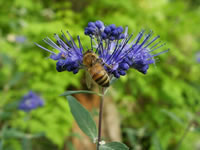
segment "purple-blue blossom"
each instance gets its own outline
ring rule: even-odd
[[[105,26],[103,22],[101,21],[98,21],[94,22],[89,22],[87,27],[85,29],[85,35],[89,35],[90,37],[94,37],[98,39],[98,40],[102,39],[104,40],[108,39],[112,41],[115,40],[117,40],[125,38],[125,35],[121,32],[123,32],[123,27],[119,26],[120,27],[116,27],[115,24],[112,24],[108,26]]]
[[[92,37],[93,36],[97,38],[100,36],[103,31],[105,27],[103,22],[98,20],[99,21],[93,22],[89,22],[87,27],[85,29],[85,33],[84,31],[85,35],[88,35]]]
[[[20,102],[18,107],[19,109],[24,111],[27,112],[28,112],[39,107],[40,107],[44,106],[44,102],[43,99],[42,99],[35,93],[31,91],[23,97]]]
[[[200,52],[197,52],[196,55],[196,60],[199,64],[200,62]]]
[[[106,65],[105,67],[108,72],[112,74],[117,78],[126,74],[126,72],[129,68],[133,68],[144,74],[146,74],[150,64],[156,63],[155,62],[154,57],[163,53],[167,52],[168,50],[163,51],[155,54],[152,54],[152,52],[160,48],[166,44],[161,44],[160,45],[161,41],[156,42],[159,38],[159,36],[154,36],[156,37],[152,38],[153,33],[151,32],[150,31],[147,35],[143,29],[135,38],[132,38],[133,34],[129,35],[128,34],[128,27],[126,27],[124,34],[123,32],[124,38],[124,39],[119,40],[121,39],[110,40],[109,38],[104,40],[104,43],[102,42],[99,43],[98,48],[99,57],[101,58]],[[107,66],[111,66],[112,67],[107,67]]]
[[[15,39],[17,43],[23,43],[28,39],[24,36],[19,36],[21,35],[17,36],[16,35]]]
[[[70,39],[67,38],[63,32],[62,35],[62,39],[56,34],[55,33],[54,37],[56,40],[57,44],[53,42],[50,38],[46,37],[48,38],[43,39],[44,42],[49,45],[53,48],[58,50],[59,52],[60,53],[55,53],[55,52],[44,47],[36,43],[35,44],[39,47],[51,53],[50,58],[56,61],[57,61],[56,66],[57,72],[67,71],[65,70],[73,72],[74,74],[78,73],[79,69],[81,68],[83,55],[83,48],[80,41],[80,37],[78,36],[77,35],[77,39],[79,43],[79,47],[78,47],[69,33],[67,32],[68,35]]]
[[[57,44],[52,41],[51,39],[47,38],[44,39],[44,42],[49,45],[53,48],[58,50],[60,52],[56,53],[36,43],[36,45],[45,50],[51,53],[50,58],[57,61],[56,66],[57,71],[61,72],[66,70],[71,71],[75,74],[81,69],[86,67],[82,64],[84,53],[92,49],[94,53],[98,54],[99,58],[102,62],[102,64],[112,79],[113,76],[117,78],[126,75],[127,70],[133,68],[144,74],[146,74],[149,68],[149,65],[155,63],[155,57],[159,55],[168,51],[169,50],[162,50],[157,53],[153,53],[154,51],[159,49],[165,45],[160,40],[158,42],[159,36],[153,36],[153,32],[146,33],[143,29],[138,35],[128,34],[128,27],[123,28],[122,26],[117,26],[114,24],[106,25],[101,21],[97,21],[93,22],[89,22],[85,28],[84,33],[90,37],[91,44],[90,48],[84,50],[81,44],[80,37],[77,35],[78,47],[68,32],[67,32],[69,39],[62,32],[62,39],[55,33],[55,37]]]

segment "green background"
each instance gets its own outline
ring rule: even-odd
[[[63,149],[67,137],[73,136],[71,129],[73,120],[68,107],[67,101],[59,95],[71,87],[78,89],[83,89],[82,83],[83,75],[81,72],[77,75],[67,72],[58,73],[55,68],[55,61],[48,59],[49,53],[35,46],[34,42],[44,45],[42,39],[48,36],[52,39],[54,33],[60,34],[62,30],[68,30],[75,40],[79,34],[84,48],[91,44],[88,37],[84,35],[84,29],[89,21],[101,20],[106,24],[113,24],[125,26],[128,25],[130,32],[138,33],[142,29],[153,30],[156,35],[161,35],[161,40],[167,43],[164,49],[170,48],[169,52],[158,56],[156,66],[152,65],[145,76],[135,70],[129,70],[127,75],[116,82],[109,91],[117,105],[120,114],[123,137],[123,142],[134,150],[170,150],[175,148],[187,129],[187,133],[179,148],[183,150],[191,149],[196,150],[200,150],[200,132],[199,117],[200,111],[199,107],[200,93],[200,65],[196,60],[196,54],[200,49],[200,32],[199,28],[200,24],[200,2],[197,0],[142,0],[138,1],[134,0],[88,0],[84,1],[80,0],[55,0],[51,1],[45,0],[1,0],[0,3],[0,149],[11,150],[27,150],[31,148],[38,150],[47,150]],[[28,114],[16,109],[19,101],[30,89],[36,92],[45,100],[45,107],[35,110]],[[19,37],[24,37],[26,41],[21,42],[16,39]]]

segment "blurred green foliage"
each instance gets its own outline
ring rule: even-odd
[[[198,150],[200,146],[199,120],[200,80],[199,76],[200,72],[199,65],[195,59],[196,52],[200,50],[199,40],[200,36],[199,28],[200,22],[200,4],[198,0],[142,0],[138,1],[134,0],[103,0],[99,1],[95,0],[73,0],[69,1],[59,0],[50,1],[44,0],[15,0],[11,1],[5,0],[0,0],[0,7],[0,78],[0,146],[7,150],[19,150],[23,148],[27,150],[24,140],[31,133],[31,137],[40,133],[45,135],[31,139],[34,148],[41,149],[62,149],[65,139],[69,136],[73,120],[65,99],[58,96],[71,86],[81,89],[81,72],[77,76],[67,72],[57,73],[55,67],[55,61],[48,59],[49,54],[35,46],[34,42],[44,45],[41,39],[47,36],[52,37],[54,33],[60,33],[61,30],[69,30],[74,39],[79,35],[85,48],[90,42],[88,37],[84,36],[84,28],[89,21],[101,20],[107,24],[128,25],[130,31],[138,32],[144,28],[148,30],[152,29],[156,35],[160,35],[162,40],[167,43],[166,49],[169,47],[171,51],[160,56],[157,64],[149,69],[147,75],[143,75],[134,70],[130,70],[127,76],[121,78],[110,89],[110,94],[118,105],[122,120],[123,138],[124,142],[130,147],[135,150],[143,149],[148,150],[174,149],[184,133],[187,126],[191,122],[191,129],[180,146],[181,150],[195,149]],[[17,110],[17,104],[21,97],[30,90],[32,90],[40,94],[45,101],[45,107],[32,111],[29,115]],[[25,38],[20,41],[20,37]],[[10,136],[5,136],[11,132]]]

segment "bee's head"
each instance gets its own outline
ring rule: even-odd
[[[98,57],[92,50],[89,50],[85,52],[83,56],[83,64],[88,67],[92,66],[96,61]]]

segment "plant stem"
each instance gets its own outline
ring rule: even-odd
[[[102,122],[103,108],[103,104],[104,96],[101,96],[100,100],[99,113],[99,118],[98,129],[98,133],[97,146],[97,150],[99,150],[100,143],[101,139],[101,132]],[[104,88],[102,88],[102,95],[104,95]]]

